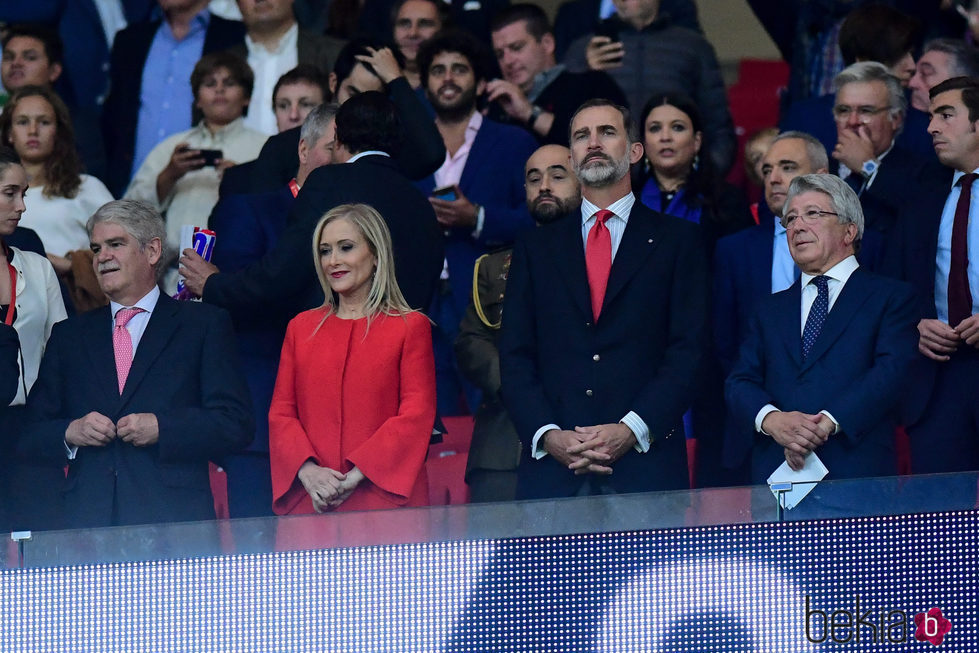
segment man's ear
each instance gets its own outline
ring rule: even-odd
[[[307,161],[309,149],[306,143],[305,139],[300,139],[298,147],[298,156],[300,165],[304,165]]]
[[[155,266],[160,259],[163,249],[161,240],[158,238],[153,238],[146,246],[146,250],[151,264]]]
[[[335,101],[338,83],[338,79],[335,72],[330,72],[328,79],[328,84],[331,95]]]
[[[634,164],[641,160],[643,156],[644,152],[644,148],[643,144],[639,142],[631,143],[630,150],[630,164]]]
[[[61,75],[63,71],[63,66],[59,63],[53,63],[49,65],[49,83],[54,83]]]
[[[545,51],[548,55],[553,55],[555,51],[556,47],[555,39],[553,35],[549,32],[544,34],[541,38],[540,42],[543,47]]]

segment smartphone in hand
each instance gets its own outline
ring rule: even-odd
[[[432,191],[432,196],[438,199],[449,201],[453,201],[458,199],[455,185],[438,188]]]

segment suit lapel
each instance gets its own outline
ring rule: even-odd
[[[99,396],[113,397],[118,395],[118,384],[112,340],[112,320],[109,306],[93,312],[85,327],[86,335],[85,341],[87,350],[91,359],[91,368],[94,372],[94,381],[99,389]]]
[[[647,259],[659,244],[662,225],[661,216],[645,209],[637,200],[632,210],[613,262],[605,295],[603,306],[609,306],[626,284],[645,263]]]
[[[843,287],[832,308],[827,315],[824,324],[811,349],[800,371],[805,371],[841,337],[846,326],[850,322],[870,296],[870,285],[866,283],[866,273],[860,268],[856,269]],[[801,316],[801,308],[797,311]]]
[[[771,293],[772,279],[773,253],[774,223],[769,221],[769,229],[759,229],[752,232],[750,251],[746,253],[750,259],[746,262],[756,273],[750,275],[752,286],[753,296],[762,297]]]
[[[470,188],[473,181],[478,175],[481,167],[488,159],[488,151],[492,149],[496,141],[494,130],[488,119],[484,119],[481,127],[477,132],[460,178],[459,186],[463,189]]]
[[[579,210],[555,224],[553,238],[550,233],[546,239],[551,248],[551,260],[556,268],[561,279],[568,287],[569,291],[582,313],[591,319],[592,313],[583,244],[581,233],[581,215]]]
[[[776,332],[781,334],[786,352],[793,362],[795,369],[800,369],[803,364],[801,340],[802,327],[801,322],[801,282],[797,279],[790,288],[774,295],[773,300],[776,304],[771,316],[771,321],[775,323]]]
[[[179,326],[175,316],[178,308],[177,301],[161,294],[156,306],[152,312],[148,323],[137,348],[121,399],[120,408],[126,404],[135,392],[153,364],[178,330]]]

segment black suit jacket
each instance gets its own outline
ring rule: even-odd
[[[111,54],[110,73],[110,91],[103,108],[102,122],[108,165],[107,186],[114,196],[121,197],[129,182],[133,166],[137,124],[139,115],[143,70],[153,39],[163,20],[154,20],[131,25],[116,34]],[[226,50],[243,41],[245,33],[244,25],[239,21],[230,21],[211,15],[204,42],[202,54]]]
[[[351,163],[325,166],[313,171],[300,192],[279,241],[272,250],[259,261],[234,274],[218,273],[209,278],[202,293],[204,301],[222,306],[245,319],[257,311],[273,309],[291,317],[304,310],[322,305],[323,295],[318,279],[312,253],[312,239],[316,224],[325,212],[343,203],[366,203],[376,208],[385,220],[391,232],[398,282],[407,301],[414,308],[424,309],[429,306],[441,271],[444,252],[443,238],[430,203],[397,169],[395,164],[389,157],[370,155]]]
[[[860,192],[860,199],[864,214],[866,228],[879,232],[887,239],[897,220],[901,207],[915,195],[921,192],[920,183],[932,184],[935,180],[926,176],[935,174],[932,161],[895,145],[882,161],[872,184]],[[834,160],[830,164],[831,173],[838,174],[840,164]]]
[[[524,445],[519,475],[519,495],[527,499],[574,495],[583,481],[549,456],[536,461],[530,456],[532,438],[539,428],[552,422],[563,429],[616,422],[632,410],[648,425],[653,442],[649,453],[627,452],[616,464],[607,482],[619,492],[688,488],[683,417],[695,394],[696,381],[708,346],[708,267],[700,235],[695,224],[650,210],[636,202],[614,259],[600,319],[593,321],[589,296],[580,214],[527,232],[516,244],[507,284],[500,348],[503,399]]]
[[[211,306],[177,301],[161,295],[137,348],[124,391],[119,395],[113,352],[110,308],[104,307],[57,324],[49,340],[37,380],[28,398],[28,424],[20,444],[22,452],[38,460],[64,464],[66,457],[64,438],[69,423],[95,410],[115,422],[131,413],[155,413],[159,424],[159,442],[154,445],[139,448],[115,439],[104,447],[81,447],[71,462],[64,490],[66,518],[71,527],[88,527],[212,519],[214,514],[207,462],[248,445],[253,429],[252,410],[237,355],[231,324],[227,314]]]
[[[19,380],[18,358],[19,348],[19,341],[17,333],[12,327],[0,322],[0,415],[16,394]]]
[[[394,158],[399,168],[409,179],[420,180],[434,173],[445,161],[445,148],[442,138],[435,125],[432,116],[404,78],[398,78],[388,85],[387,94],[395,106],[401,125],[401,150]],[[301,126],[271,136],[266,142],[256,160],[230,168],[225,174],[219,188],[219,196],[224,197],[231,194],[275,191],[295,176],[298,168],[298,148]]]

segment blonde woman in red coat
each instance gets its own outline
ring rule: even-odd
[[[270,445],[274,512],[282,514],[382,509],[427,504],[427,486],[424,461],[435,416],[435,376],[429,319],[407,306],[395,278],[390,235],[382,217],[370,205],[340,205],[323,216],[314,232],[313,251],[326,299],[322,307],[299,314],[288,326],[270,411]]]

